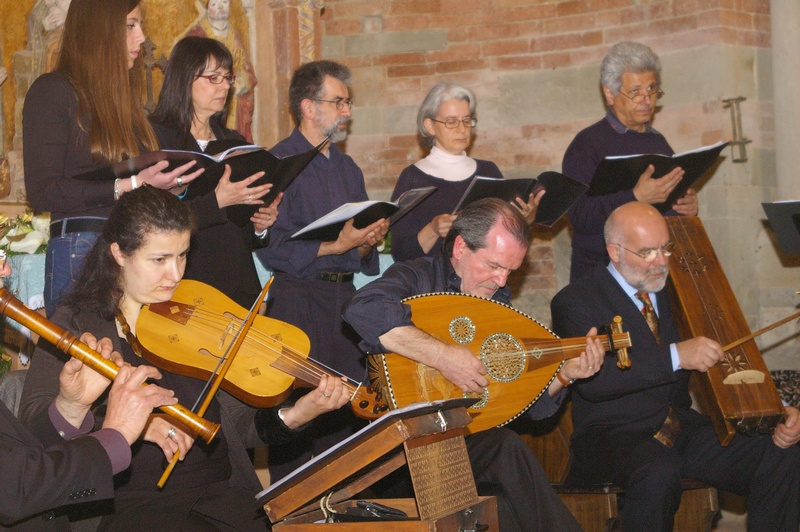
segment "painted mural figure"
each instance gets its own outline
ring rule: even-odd
[[[226,126],[230,129],[235,129],[246,138],[248,142],[252,142],[252,121],[254,109],[254,87],[257,81],[247,47],[240,35],[229,23],[231,7],[231,0],[208,0],[206,16],[201,20],[199,24],[188,31],[186,35],[214,38],[224,43],[231,53],[234,59],[233,70],[236,74],[236,80],[233,88],[234,96],[231,103]]]
[[[36,76],[53,71],[56,65],[60,48],[64,24],[71,0],[39,0],[33,7],[29,16],[29,47],[34,53],[33,69]]]

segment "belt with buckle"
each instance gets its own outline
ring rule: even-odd
[[[50,237],[62,236],[69,233],[101,232],[106,221],[104,218],[67,218],[55,221],[50,224]]]
[[[350,272],[343,273],[335,272],[323,272],[315,274],[314,279],[321,280],[330,282],[345,283],[353,281],[354,273]]]
[[[682,429],[677,415],[671,407],[669,407],[668,414],[660,429],[653,437],[669,448],[673,447]]]

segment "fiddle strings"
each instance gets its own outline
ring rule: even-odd
[[[326,375],[343,376],[341,373],[314,360],[307,359],[296,349],[281,340],[252,328],[243,343],[246,347],[275,355],[272,365],[278,369],[312,384],[318,384],[322,376]],[[183,310],[177,314],[187,319],[187,325],[219,332],[221,337],[231,335],[233,330],[242,320],[234,316],[229,316],[206,310],[200,307],[191,307],[193,311]],[[348,381],[344,384],[352,392],[358,389],[357,383],[351,378],[344,376]]]
[[[197,409],[201,403],[201,401],[206,395],[211,387],[214,386],[214,381],[228,358],[235,344],[235,339],[243,332],[247,333],[249,331],[242,331],[246,326],[248,319],[252,314],[256,312],[256,309],[260,304],[265,294],[261,294],[261,297],[257,298],[252,305],[247,315],[244,320],[240,320],[233,337],[233,341],[228,345],[225,351],[219,360],[215,368],[199,394],[193,409]],[[266,289],[265,287],[265,292],[269,289],[268,287],[272,282],[271,278]]]
[[[342,376],[339,372],[315,360],[311,361],[300,355],[298,351],[281,340],[276,339],[258,330],[252,330],[245,343],[276,354],[277,358],[272,365],[278,369],[314,384],[318,383],[322,375],[331,374]],[[566,346],[562,344],[562,339],[543,340],[533,349],[518,349],[493,352],[483,357],[498,360],[514,359],[520,356],[538,358],[544,355],[554,353],[562,353],[571,349],[585,349],[587,341],[584,337],[582,343]],[[187,324],[196,319],[196,325],[218,331],[223,335],[227,334],[226,330],[234,328],[241,320],[233,316],[227,316],[205,310],[199,307],[194,307],[194,312],[183,311],[178,314],[188,319]],[[601,338],[601,343],[606,350],[610,348],[607,338]],[[353,387],[360,384],[345,376],[348,380],[348,384]],[[282,347],[280,351],[270,344],[274,343]],[[319,371],[322,367],[327,371]]]

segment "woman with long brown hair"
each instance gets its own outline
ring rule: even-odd
[[[192,162],[165,174],[166,162],[157,163],[133,177],[111,181],[84,181],[75,177],[158,148],[157,140],[147,120],[140,100],[141,84],[140,51],[145,38],[142,28],[143,14],[138,0],[73,0],[66,18],[61,52],[56,70],[37,79],[27,93],[23,111],[23,141],[25,180],[28,199],[36,211],[50,211],[53,222],[46,260],[45,301],[49,314],[53,311],[60,295],[75,279],[85,256],[113,205],[120,195],[146,183],[165,190],[191,181],[200,171],[190,173]]]

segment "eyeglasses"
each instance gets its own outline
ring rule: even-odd
[[[312,101],[331,103],[335,104],[337,110],[343,110],[345,106],[351,109],[353,105],[352,99],[338,98],[334,100],[316,99]]]
[[[628,94],[626,94],[620,90],[620,93],[635,103],[644,103],[645,98],[649,98],[652,102],[664,96],[664,91],[657,85],[652,85],[643,90],[636,88]]]
[[[430,120],[439,123],[444,124],[447,129],[455,129],[462,125],[467,128],[471,128],[475,127],[477,123],[477,119],[473,118],[469,118],[461,119],[452,117],[444,120],[444,121],[433,119]]]
[[[617,243],[613,243],[610,245],[615,245],[626,251],[627,251],[639,257],[645,261],[650,263],[655,261],[659,253],[666,257],[670,257],[673,253],[675,246],[674,242],[670,241],[661,248],[652,248],[638,252],[629,249]]]
[[[236,74],[231,73],[224,75],[220,74],[216,74],[196,75],[195,78],[203,78],[207,79],[210,83],[216,85],[220,84],[224,81],[227,81],[230,86],[234,85],[236,78]]]

